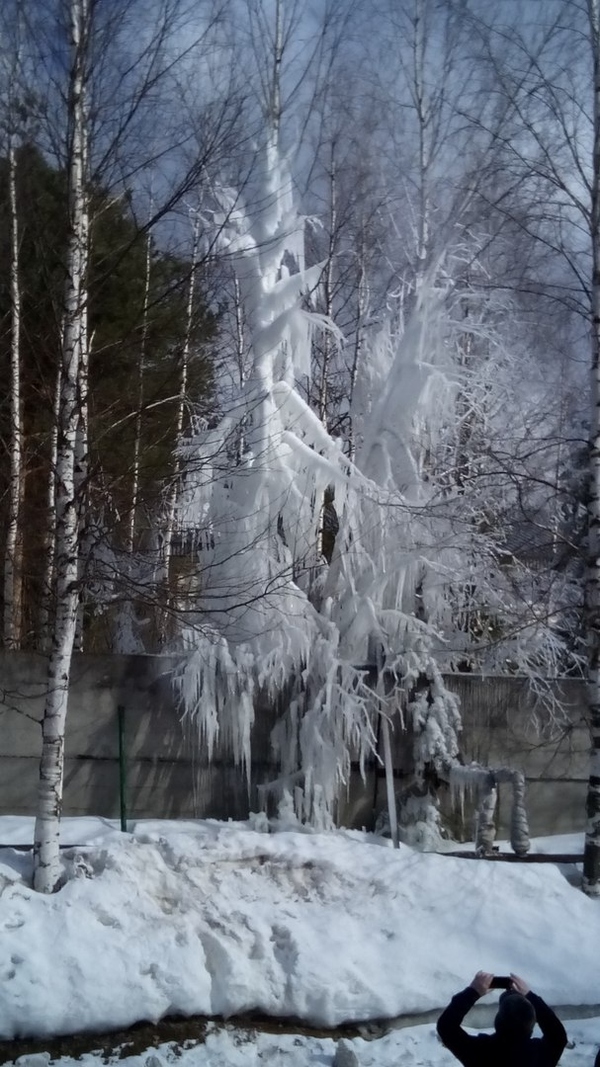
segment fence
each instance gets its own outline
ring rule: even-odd
[[[170,676],[178,661],[172,657],[75,655],[73,661],[65,755],[64,815],[119,816],[124,795],[129,818],[182,818],[189,817],[242,818],[259,807],[258,786],[278,775],[268,742],[276,711],[266,705],[258,708],[252,738],[253,763],[251,783],[247,783],[227,752],[217,748],[210,765],[191,723],[181,723],[174,704]],[[507,764],[525,771],[527,786],[531,834],[583,831],[590,742],[586,721],[584,684],[573,680],[561,683],[555,694],[569,715],[564,725],[552,727],[524,680],[517,678],[482,678],[472,675],[449,675],[445,682],[460,696],[463,721],[462,754],[465,761],[474,760],[492,766]],[[0,660],[0,814],[34,814],[41,739],[40,725],[46,685],[46,660],[34,654],[2,652]],[[386,806],[381,767],[372,761],[363,780],[355,767],[347,792],[339,804],[339,822],[344,825],[372,827],[377,813]],[[397,725],[392,738],[394,771],[398,795],[411,786],[410,733]],[[471,836],[468,810],[463,817],[453,811],[449,796],[442,788],[440,799],[458,837]],[[507,828],[509,796],[501,791],[499,810],[500,834]]]

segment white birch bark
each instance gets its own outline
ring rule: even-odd
[[[146,359],[151,271],[151,234],[149,229],[147,236],[142,330],[138,371],[138,389],[132,476],[131,499],[127,528],[126,541],[126,553],[131,556],[134,551],[139,492],[141,438],[143,417],[145,382]]]
[[[275,142],[279,148],[281,117],[281,74],[284,48],[283,39],[283,0],[276,0],[275,19],[275,31],[273,45],[273,68],[270,107],[270,125],[274,135]]]
[[[247,357],[243,308],[240,284],[238,276],[234,272],[234,302],[236,337],[236,354],[239,375],[238,384],[241,393],[244,389],[247,373]],[[237,445],[237,462],[241,463],[245,451],[246,443],[246,421],[244,417],[240,422],[239,434]]]
[[[588,7],[593,63],[594,89],[594,123],[591,228],[593,271],[592,284],[592,356],[590,441],[589,456],[588,559],[586,582],[586,615],[588,646],[587,688],[592,746],[587,801],[587,820],[584,853],[583,890],[591,896],[600,896],[600,0],[588,0]]]
[[[90,344],[88,334],[88,301],[84,299],[80,311],[80,360],[78,378],[78,419],[75,448],[74,473],[74,485],[75,499],[78,516],[78,587],[79,591],[74,648],[78,651],[83,651],[84,643],[84,601],[86,561],[89,550],[90,532],[88,510],[89,436],[89,350]],[[81,218],[81,241],[89,256],[90,239],[89,234],[90,220],[87,204]],[[84,155],[84,177],[88,171],[88,161]],[[84,142],[84,153],[88,147]]]
[[[364,337],[364,331],[368,310],[368,288],[366,270],[366,250],[365,227],[363,220],[358,253],[359,271],[359,277],[357,299],[357,316],[351,366],[348,387],[348,402],[350,414],[349,419],[347,454],[352,463],[355,461],[357,445],[354,429],[353,412],[354,393],[356,385],[360,361],[362,357]]]
[[[243,311],[240,286],[238,277],[234,273],[234,288],[236,340],[236,356],[238,364],[239,375],[239,379],[238,383],[241,391],[246,379],[246,345],[245,340]]]
[[[64,764],[64,747],[68,694],[78,601],[78,510],[75,495],[75,462],[77,430],[79,421],[79,377],[86,340],[85,310],[87,301],[86,282],[88,254],[88,211],[85,168],[87,128],[86,119],[86,71],[89,31],[89,0],[70,0],[72,56],[69,91],[70,154],[69,163],[69,231],[62,342],[62,372],[59,405],[57,462],[55,476],[56,520],[56,601],[42,730],[42,751],[34,841],[34,889],[49,893],[57,888],[61,872],[59,850]]]
[[[89,462],[88,407],[89,369],[89,357],[87,337],[87,306],[83,310],[81,329],[82,336],[81,345],[81,358],[79,378],[79,416],[76,436],[74,482],[75,499],[78,515],[79,545],[78,562],[78,587],[79,591],[74,648],[78,651],[83,651],[84,643],[84,590],[86,557],[89,546],[89,531],[87,511],[87,482]]]
[[[11,241],[10,290],[11,298],[10,412],[10,429],[9,448],[10,458],[9,493],[4,574],[4,642],[6,648],[16,650],[19,646],[22,568],[22,538],[20,528],[20,511],[22,495],[22,429],[20,351],[21,301],[19,270],[19,225],[17,201],[17,160],[14,134],[11,130],[9,141],[9,193]]]
[[[58,450],[58,427],[62,374],[62,357],[57,366],[52,415],[52,426],[50,442],[46,508],[46,525],[44,541],[44,561],[42,591],[38,619],[39,645],[42,652],[49,652],[51,645],[51,615],[55,603],[54,588],[56,549],[56,489],[55,480]]]
[[[425,14],[423,0],[416,0],[413,23],[413,71],[414,83],[413,92],[418,124],[419,168],[419,193],[417,231],[416,291],[419,292],[424,282],[429,256],[430,235],[429,216],[430,212],[429,175],[431,149],[428,138],[431,121],[430,107],[427,98],[425,70],[425,57],[426,45],[424,20]]]

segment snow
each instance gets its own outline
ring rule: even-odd
[[[324,1027],[440,1010],[480,967],[500,973],[519,972],[552,1004],[595,1005],[600,998],[600,907],[568,883],[556,866],[476,862],[389,846],[388,840],[353,831],[321,833],[276,827],[259,815],[245,823],[141,821],[122,834],[113,820],[66,819],[63,840],[78,845],[62,852],[67,881],[56,895],[44,896],[30,890],[31,856],[8,846],[0,849],[0,970],[3,994],[0,1000],[0,1038],[43,1037],[84,1030],[109,1030],[171,1014],[229,1016],[252,1010]],[[335,1040],[269,1034],[253,1035],[215,1023],[205,1044],[182,1052],[182,1059],[214,1065],[275,1060],[289,1064],[332,1061]],[[452,1060],[437,1042],[432,1024],[393,1031],[374,1041],[352,1040],[359,1063],[445,1064]],[[581,1020],[568,1026],[583,1045],[565,1055],[565,1064],[592,1063],[591,1045],[598,1037],[599,1021]],[[0,840],[5,846],[30,841],[33,819],[1,819]],[[532,842],[533,851],[582,851],[583,839]],[[170,1054],[163,1049],[155,1053],[160,1067]]]

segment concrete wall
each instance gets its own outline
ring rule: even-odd
[[[174,705],[170,677],[177,664],[176,658],[141,656],[73,656],[65,752],[64,815],[91,814],[118,818],[120,805],[118,706],[124,707],[124,747],[126,754],[126,792],[128,817],[246,817],[249,809],[248,784],[224,752],[218,749],[210,766],[192,724],[181,723]],[[41,739],[41,722],[46,686],[46,660],[28,653],[0,653],[0,813],[34,814]],[[269,728],[264,715],[255,732],[257,753],[269,750],[264,730]],[[257,759],[256,776],[261,781],[272,776],[265,760]],[[249,799],[257,806],[256,794]]]
[[[119,816],[119,737],[117,708],[124,707],[127,817],[191,817],[242,818],[259,807],[258,786],[276,777],[277,771],[270,754],[269,734],[275,718],[272,708],[258,708],[253,736],[253,773],[250,787],[225,751],[217,750],[210,766],[192,724],[180,723],[173,701],[170,676],[178,661],[168,657],[75,655],[73,665],[66,747],[64,815],[95,814],[110,817]],[[524,770],[528,785],[528,807],[532,834],[583,830],[589,746],[582,683],[564,682],[559,695],[570,716],[567,726],[550,730],[524,681],[513,678],[481,679],[472,675],[448,676],[447,683],[460,696],[464,726],[462,755],[466,763],[473,760],[493,766],[507,765]],[[35,808],[46,670],[45,659],[26,653],[0,653],[0,814],[34,814]],[[339,803],[341,824],[372,827],[375,814],[385,806],[385,786],[380,770],[372,762],[364,782],[355,768],[348,793]],[[410,735],[397,727],[392,740],[398,797],[411,788]],[[468,808],[463,819],[453,811],[448,792],[442,786],[439,797],[456,834],[471,837],[471,812]],[[500,800],[500,833],[507,829],[510,805],[509,788],[502,786]]]
[[[585,828],[585,802],[589,772],[590,735],[586,720],[585,684],[578,681],[564,681],[554,690],[560,704],[554,724],[536,700],[525,679],[498,677],[489,681],[465,675],[447,678],[447,684],[460,696],[463,719],[463,752],[466,762],[473,760],[492,767],[504,764],[524,772],[527,785],[527,809],[532,835],[547,833],[565,833]],[[509,828],[511,787],[504,785],[500,789],[499,807],[502,828]]]

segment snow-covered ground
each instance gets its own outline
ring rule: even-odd
[[[254,1010],[324,1026],[437,1010],[481,968],[499,973],[519,972],[552,1004],[579,1006],[600,1004],[600,905],[573,888],[555,866],[485,863],[388,847],[385,841],[355,832],[320,834],[288,830],[272,833],[258,818],[250,823],[186,822],[139,822],[128,835],[103,820],[65,820],[63,840],[82,846],[64,854],[68,879],[58,894],[45,898],[29,889],[30,856],[9,847],[0,849],[0,1038],[43,1037],[83,1030],[107,1030],[176,1013],[228,1016]],[[230,1026],[214,1025],[205,1043],[179,1053],[183,1067],[251,1063],[330,1064],[336,1049],[335,1040],[245,1032]],[[429,1024],[390,1032],[374,1041],[355,1039],[351,1043],[360,1064],[440,1065],[452,1062]],[[566,1051],[562,1062],[573,1067],[591,1066],[600,1037],[599,1018],[570,1021],[567,1027],[575,1047]],[[0,842],[7,846],[31,841],[31,820],[1,819]],[[167,1046],[128,1060],[130,1066],[161,1067],[174,1057]],[[582,851],[582,840],[561,838],[557,843],[538,843],[539,850]]]

